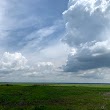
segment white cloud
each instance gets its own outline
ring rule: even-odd
[[[50,26],[52,27],[48,27],[38,30],[38,32],[37,32],[39,36],[44,37],[46,37],[52,34],[56,31],[56,27],[54,26]]]
[[[66,24],[66,28],[67,34],[63,41],[67,42],[70,46],[76,46],[80,44],[80,43],[84,43],[89,42],[95,40],[102,41],[103,39],[103,36],[100,35],[103,33],[105,33],[105,30],[109,32],[110,23],[110,19],[109,14],[110,16],[109,8],[110,8],[109,4],[110,4],[108,1],[107,4],[103,4],[104,1],[106,2],[106,0],[101,0],[97,0],[97,3],[96,0],[81,0],[75,1],[77,0],[71,0],[69,6],[68,10],[66,10],[63,14]],[[86,11],[86,8],[88,8],[88,11]],[[104,36],[105,40],[106,38],[106,36]],[[104,10],[106,11],[101,11]]]
[[[10,54],[9,52],[5,52],[2,57],[0,63],[0,70],[4,70],[9,71],[7,70],[11,71],[10,70],[16,71],[17,70],[21,70],[25,68],[26,68],[27,60],[24,56],[23,57],[21,53],[16,53]]]
[[[2,57],[0,61],[1,61],[0,64],[0,76],[1,76],[7,77],[7,74],[11,74],[13,76],[17,77],[18,74],[18,78],[20,76],[26,77],[24,76],[36,76],[36,77],[38,76],[43,77],[47,75],[48,74],[50,74],[51,75],[54,70],[55,72],[55,68],[53,63],[51,62],[37,62],[37,64],[30,65],[27,59],[23,56],[22,55],[21,53],[13,53],[5,52]]]

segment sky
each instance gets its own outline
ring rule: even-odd
[[[0,3],[0,82],[57,82],[80,83],[110,83],[110,37],[109,39],[110,31],[110,0],[2,0]]]

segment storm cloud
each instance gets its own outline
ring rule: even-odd
[[[64,71],[67,72],[76,72],[83,71],[82,74],[86,71],[99,68],[103,70],[103,68],[109,68],[110,66],[110,40],[109,35],[110,35],[109,31],[110,27],[110,1],[108,0],[69,0],[68,9],[69,10],[64,11],[63,14],[66,25],[66,35],[63,40],[63,42],[66,42],[69,46],[75,50],[75,52],[70,52],[66,63],[63,67]]]

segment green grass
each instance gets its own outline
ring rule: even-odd
[[[30,85],[30,84],[25,86],[25,85],[20,84],[16,85],[0,85],[0,110],[110,110],[110,85],[95,85],[83,84],[85,85],[77,84],[48,84]]]

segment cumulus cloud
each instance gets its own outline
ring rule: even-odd
[[[66,24],[66,29],[67,33],[63,41],[67,43],[74,51],[70,52],[70,53],[68,56],[67,62],[63,68],[65,72],[74,72],[79,73],[77,72],[82,71],[83,76],[93,77],[94,76],[99,77],[100,75],[97,71],[97,69],[101,69],[102,72],[103,68],[109,68],[110,66],[110,44],[109,46],[110,41],[109,37],[110,21],[110,1],[108,0],[69,0],[68,8],[63,14]],[[96,71],[92,72],[89,71],[94,69],[96,69]],[[83,74],[84,72],[85,70],[87,74]],[[94,73],[95,73],[97,74],[95,75]],[[98,76],[97,73],[99,74]]]
[[[37,64],[30,65],[27,59],[20,53],[13,53],[5,52],[2,57],[0,61],[0,76],[6,76],[7,74],[11,74],[13,76],[18,77],[15,75],[24,76],[34,76],[38,77],[36,76],[42,76],[40,77],[47,75],[47,74],[51,74],[51,72],[55,70],[54,64],[51,62],[37,62]]]
[[[0,81],[9,81],[13,82],[13,81],[15,82],[24,81],[22,82],[26,81],[31,82],[29,81],[33,82],[36,81],[34,82],[48,81],[46,82],[50,81],[55,80],[53,81],[57,80],[54,78],[57,77],[58,74],[56,70],[55,65],[51,62],[47,61],[49,62],[36,62],[36,64],[34,63],[33,65],[31,64],[30,63],[21,53],[16,53],[18,52],[13,53],[5,52],[2,56],[0,60]]]
[[[103,0],[74,0],[70,0],[68,10],[66,10],[63,14],[66,24],[66,26],[67,34],[63,40],[71,46],[76,46],[80,44],[80,43],[84,43],[95,40],[97,41],[101,41],[103,40],[103,37],[105,37],[104,39],[106,39],[107,36],[100,36],[106,31],[108,30],[109,32],[110,23],[110,19],[109,14],[110,14],[109,10],[110,6],[108,5],[110,5],[109,1]]]
[[[27,60],[24,56],[23,57],[21,53],[17,53],[16,51],[16,53],[12,53],[12,54],[8,52],[5,52],[2,57],[0,61],[0,73],[3,73],[1,74],[6,73],[7,73],[7,74],[14,71],[18,71],[23,70],[29,67],[27,65]]]

